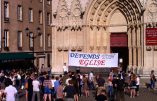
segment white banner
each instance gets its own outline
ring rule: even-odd
[[[72,52],[71,52],[69,52],[69,66],[73,66],[86,67],[118,67],[118,53],[105,54],[89,53]]]

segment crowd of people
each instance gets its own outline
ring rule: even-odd
[[[85,97],[94,96],[96,101],[124,101],[125,99],[124,95],[127,94],[132,98],[133,98],[140,95],[139,94],[140,76],[139,76],[134,73],[129,71],[126,74],[122,71],[116,72],[112,71],[110,72],[108,77],[107,78],[102,74],[94,74],[92,71],[89,73],[84,74],[79,72],[65,72],[64,75],[54,75],[48,72],[41,72],[40,74],[36,72],[30,71],[19,71],[21,70],[4,71],[2,70],[0,73],[0,101],[4,100],[9,101],[14,101],[19,98],[20,94],[24,91],[24,96],[25,94],[26,101],[75,101],[79,101],[79,98],[83,96]],[[156,80],[154,73],[154,71],[152,71],[150,77],[150,88],[154,89]],[[95,94],[94,95],[90,95],[89,91],[91,90],[95,92]]]

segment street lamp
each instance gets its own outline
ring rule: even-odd
[[[34,58],[35,49],[33,48],[35,48],[34,44],[35,45],[34,41],[39,35],[40,37],[42,33],[39,31],[41,30],[40,27],[37,27],[36,32],[37,30],[37,34],[35,36],[34,34],[32,35],[31,36],[30,31],[28,27],[25,29],[26,35],[28,37],[30,37],[28,38],[33,40],[33,45],[32,50],[33,52],[33,56]],[[33,59],[33,68],[34,66],[34,60],[36,59]]]

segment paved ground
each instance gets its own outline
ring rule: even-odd
[[[132,98],[131,98],[127,95],[125,95],[125,101],[157,101],[157,89],[153,90],[148,89],[145,87],[145,83],[150,81],[148,80],[150,79],[141,79],[141,80],[140,95],[138,97]],[[90,97],[87,97],[87,98],[83,96],[79,98],[79,101],[95,101],[94,95],[94,91],[90,91]],[[24,96],[21,98],[20,99],[19,101],[25,101],[25,97]],[[156,86],[157,88],[157,85]]]
[[[157,101],[157,90],[153,91],[149,90],[145,88],[141,88],[140,91],[140,95],[139,96],[134,98],[130,98],[128,95],[125,95],[125,101]],[[91,92],[91,94],[89,98],[81,97],[79,101],[95,101],[93,96]]]
[[[153,91],[154,90],[150,90],[145,88],[140,88],[140,95],[139,96],[134,98],[130,98],[128,95],[125,95],[125,101],[157,101],[157,89]],[[90,91],[90,97],[87,97],[87,98],[83,96],[79,98],[79,101],[95,101],[94,96],[94,91]],[[25,101],[25,98],[23,97],[18,101]]]
[[[145,88],[142,88],[140,91],[140,95],[137,97],[133,98],[129,98],[129,96],[125,96],[125,98],[126,100],[124,101],[157,101],[157,90],[149,90]]]

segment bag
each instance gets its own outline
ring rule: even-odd
[[[25,89],[28,89],[28,82],[26,82],[25,85]]]

